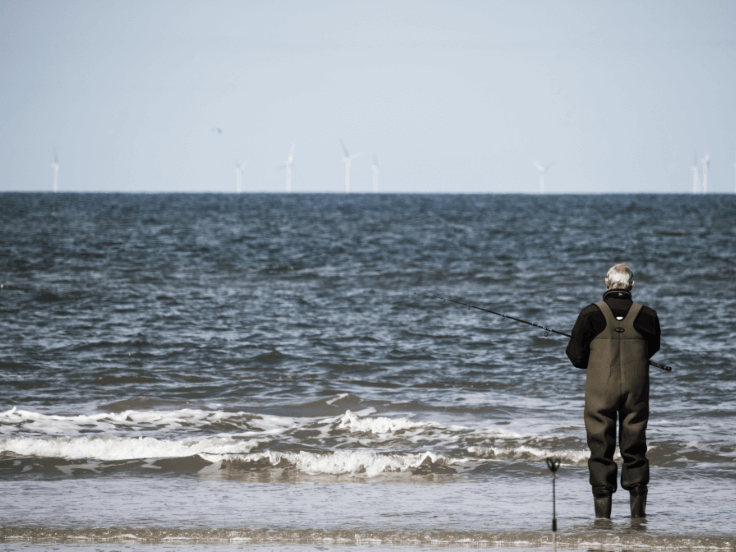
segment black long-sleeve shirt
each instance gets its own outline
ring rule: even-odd
[[[566,354],[576,368],[587,369],[590,351],[590,342],[606,328],[606,320],[604,315],[594,303],[582,309],[572,331],[572,336],[566,349]],[[644,305],[633,324],[635,330],[643,336],[648,346],[648,358],[652,357],[660,348],[660,326],[656,311]],[[603,299],[611,309],[615,317],[625,317],[633,302],[630,291],[615,289],[604,292]]]

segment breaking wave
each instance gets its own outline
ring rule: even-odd
[[[369,478],[384,474],[407,473],[414,475],[467,473],[471,471],[492,472],[502,464],[538,465],[551,456],[559,458],[563,465],[584,467],[590,454],[585,442],[577,435],[531,435],[505,429],[494,424],[474,428],[403,416],[377,416],[373,407],[357,411],[347,410],[337,416],[292,417],[240,411],[234,412],[193,409],[107,412],[63,416],[13,408],[0,413],[0,464],[6,475],[20,477],[33,474],[70,475],[91,474],[154,467],[168,470],[227,476],[281,471],[300,476],[337,476]],[[734,465],[734,450],[666,441],[649,447],[649,456],[660,466],[680,466],[684,459],[695,466],[718,465],[728,470]],[[335,402],[345,399],[343,394],[331,400]],[[618,451],[613,459],[621,463]]]
[[[445,468],[463,460],[451,460],[444,456],[430,452],[398,454],[388,453],[377,453],[370,451],[338,451],[329,453],[297,452],[270,452],[250,454],[220,461],[223,468],[246,468],[252,466],[262,466],[292,469],[307,475],[345,475],[373,477],[383,474],[420,470],[427,473],[441,472]],[[202,457],[217,462],[215,457],[206,454]]]

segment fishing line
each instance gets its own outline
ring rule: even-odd
[[[551,333],[553,333],[570,338],[573,337],[569,334],[555,330],[551,328],[501,313],[463,302],[445,298],[437,295],[415,292],[414,295],[420,295],[426,298],[432,298],[464,306],[470,309],[475,309],[502,317],[545,330],[545,338]],[[649,360],[649,365],[657,367],[668,372],[672,372],[672,367],[668,366]]]

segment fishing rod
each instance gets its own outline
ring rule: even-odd
[[[492,314],[542,329],[545,331],[545,338],[549,333],[553,333],[570,338],[573,337],[569,334],[562,332],[531,322],[524,320],[467,303],[446,298],[441,296],[423,293],[416,293],[415,291],[414,295],[420,295],[429,298],[439,299],[446,302],[449,302],[467,307],[469,309],[474,309]],[[657,367],[668,372],[672,372],[672,367],[661,364],[651,360],[649,360],[649,365]]]

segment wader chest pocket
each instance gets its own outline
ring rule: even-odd
[[[625,329],[620,327],[616,327],[615,329],[614,327],[614,331],[618,333],[622,333],[625,332]]]

